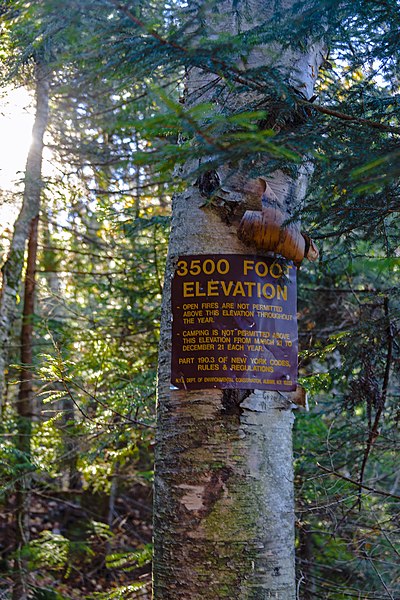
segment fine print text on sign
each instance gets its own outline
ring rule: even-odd
[[[180,389],[233,388],[293,391],[296,387],[298,342],[296,311],[297,302],[296,279],[296,268],[290,264],[259,255],[191,255],[178,257],[172,284],[172,363],[171,384]]]

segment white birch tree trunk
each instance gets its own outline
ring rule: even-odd
[[[292,449],[292,433],[293,417],[289,400],[281,393],[256,390],[172,390],[170,382],[171,345],[171,284],[176,258],[188,254],[247,254],[252,251],[237,238],[237,224],[227,225],[211,208],[204,208],[204,200],[195,186],[174,198],[171,236],[165,281],[159,362],[158,419],[156,453],[154,540],[154,600],[213,600],[226,597],[231,600],[266,599],[294,600],[296,596],[294,557],[294,515]],[[321,48],[312,48],[306,53],[280,53],[278,48],[263,47],[253,51],[248,64],[259,66],[270,63],[273,56],[278,63],[292,66],[292,78],[309,98],[319,64],[322,57]],[[291,179],[280,171],[267,178],[281,205],[292,213],[305,194],[304,169],[297,179]],[[228,167],[222,164],[219,174],[225,188],[246,207],[246,175],[239,172],[233,177],[227,177]],[[247,21],[248,28],[267,20],[271,2],[256,0],[247,3],[241,22]],[[233,16],[233,2],[219,3],[221,21],[219,31],[237,33],[237,19]],[[189,103],[192,93],[201,102],[210,100],[197,92],[211,77],[195,69],[189,81]],[[234,106],[246,106],[246,97],[242,93]],[[261,164],[258,176],[266,176]],[[213,16],[213,30],[219,29]],[[293,3],[287,0],[285,5],[288,10]]]

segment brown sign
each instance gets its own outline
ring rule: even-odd
[[[297,297],[296,286],[296,268],[286,262],[253,255],[191,255],[178,257],[172,284],[172,365],[171,384],[180,389],[232,388],[293,391],[296,387],[298,342],[296,312]]]

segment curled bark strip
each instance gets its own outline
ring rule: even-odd
[[[289,217],[276,206],[263,206],[262,211],[246,211],[239,226],[238,235],[243,242],[249,245],[253,244],[259,249],[276,253],[281,255],[299,266],[305,257],[314,262],[319,256],[318,251],[313,241],[307,235],[302,233],[297,225],[291,224],[284,226],[285,222]]]
[[[304,409],[308,412],[309,411],[308,396],[306,390],[301,386],[297,384],[296,391],[287,393],[288,399],[294,404]]]
[[[284,225],[289,219],[289,215],[284,210],[278,198],[264,178],[249,181],[245,193],[262,193],[261,210],[250,210],[246,211],[239,226],[238,235],[239,239],[248,245],[255,245],[258,249],[273,252],[293,261],[298,267],[305,257],[312,261],[316,261],[319,255],[318,249],[312,239],[306,234],[300,231],[299,225],[295,223]]]

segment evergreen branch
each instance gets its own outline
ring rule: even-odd
[[[53,269],[39,269],[35,272],[40,273],[58,273],[76,275],[104,276],[107,277],[114,275],[126,275],[126,271],[111,271],[107,272],[103,271],[102,272],[84,271],[75,270]]]
[[[100,258],[106,260],[115,260],[112,256],[97,254],[98,253],[87,252],[75,249],[58,247],[59,246],[51,246],[42,244],[38,244],[38,247],[46,251],[59,251],[59,252],[76,254]]]
[[[370,430],[361,468],[359,480],[359,506],[361,506],[361,494],[363,485],[363,481],[366,467],[370,452],[375,441],[379,435],[379,431],[378,429],[381,417],[384,409],[387,396],[390,372],[393,354],[393,334],[390,320],[389,305],[389,300],[387,294],[384,299],[384,311],[387,323],[387,350],[386,363],[379,406],[377,410],[372,428]]]
[[[131,104],[135,103],[146,98],[148,94],[147,89],[146,91],[123,101],[105,109],[96,111],[88,112],[84,115],[77,116],[77,121],[79,121],[87,119],[91,119],[95,117],[101,116],[119,109],[124,108]],[[172,80],[169,80],[165,83],[159,84],[159,88],[163,89],[171,86],[177,84],[177,85],[181,82],[182,78],[180,75],[180,77]],[[67,100],[71,98],[70,94],[69,96],[66,96]],[[90,111],[90,108],[87,109]]]
[[[339,119],[367,126],[371,128],[400,135],[400,127],[388,125],[367,119],[350,115],[345,113],[316,104],[304,98],[296,97],[296,102],[326,115],[332,116]],[[146,32],[164,46],[169,46],[176,50],[178,50],[185,55],[189,54],[188,48],[171,41],[163,37],[153,29],[149,29],[143,21],[138,18],[125,6],[120,3],[116,0],[111,0],[112,4],[119,10],[125,14],[131,21]],[[227,73],[232,73],[236,82],[259,91],[265,91],[265,86],[253,79],[247,78],[245,74],[236,67],[230,65],[224,61],[211,56],[210,58],[211,64],[218,66],[218,70],[222,67]]]
[[[360,482],[345,476],[338,472],[325,467],[319,463],[317,463],[318,468],[324,472],[331,475],[350,483],[358,487],[379,495],[386,497],[395,499],[400,501],[400,496],[389,492],[386,492],[382,490],[378,490],[362,483],[360,485]]]
[[[347,121],[363,125],[382,131],[394,133],[400,135],[400,127],[388,125],[367,119],[353,116],[348,114],[319,105],[313,103],[305,99],[299,98],[301,99],[296,99],[297,103],[304,105],[321,113],[341,119]]]
[[[373,569],[377,575],[383,587],[387,593],[389,598],[392,600],[395,600],[393,595],[392,595],[385,582],[381,574],[376,567],[373,560],[372,559],[364,549],[364,554],[367,559],[370,563]]]
[[[149,29],[143,21],[135,16],[127,7],[120,3],[116,0],[110,0],[114,6],[128,17],[128,19],[138,26],[164,46],[170,46],[180,51],[187,53],[187,49],[180,45],[170,41],[166,39],[161,36],[153,29]]]
[[[88,396],[96,403],[100,405],[103,408],[111,412],[115,416],[121,418],[125,423],[129,423],[134,424],[138,426],[152,429],[156,429],[153,425],[140,421],[136,419],[133,419],[128,416],[124,415],[117,411],[113,409],[110,405],[103,402],[95,395],[91,393],[86,389],[75,381],[69,378],[66,378],[65,381],[71,384]],[[72,400],[72,395],[67,389],[67,383],[61,381],[64,385]],[[91,420],[97,423],[95,420],[88,417]],[[77,404],[74,399],[74,404]]]

